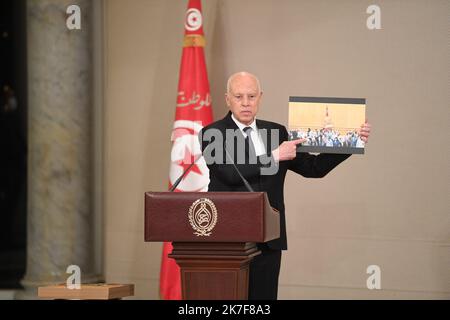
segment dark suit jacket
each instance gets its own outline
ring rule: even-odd
[[[267,244],[273,249],[286,250],[287,244],[284,197],[284,182],[287,170],[291,170],[305,177],[314,178],[319,178],[323,177],[340,163],[351,155],[337,154],[327,154],[313,155],[306,153],[297,153],[297,157],[293,160],[280,162],[276,174],[272,175],[261,175],[261,168],[266,162],[260,157],[271,157],[271,151],[276,149],[283,142],[288,140],[288,133],[285,127],[277,123],[256,119],[258,130],[264,129],[269,130],[279,130],[279,140],[271,143],[270,134],[268,135],[269,139],[265,141],[267,154],[259,157],[257,164],[236,164],[240,171],[255,191],[267,192],[270,204],[280,212],[280,238],[271,241]],[[208,191],[248,191],[232,164],[207,164],[210,171],[210,181]],[[214,129],[218,130],[226,137],[225,129],[230,129],[239,130],[237,126],[231,117],[231,111],[226,116],[226,117],[209,125],[202,130],[199,135],[203,151],[211,141],[202,141],[202,137],[205,132],[210,129]],[[234,160],[236,163],[236,155]],[[237,154],[235,150],[234,155]]]

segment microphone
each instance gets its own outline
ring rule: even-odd
[[[249,192],[254,192],[253,188],[252,188],[248,182],[243,176],[239,170],[231,157],[228,152],[226,145],[224,145],[225,151],[228,158],[231,162],[234,167],[234,168],[240,177],[244,184],[246,188]]]
[[[169,192],[173,192],[182,180],[184,177],[189,171],[192,167],[203,155],[203,153],[200,153],[198,156],[188,167],[182,174],[174,183],[173,185],[169,190]],[[205,148],[205,150],[207,149],[209,145]]]

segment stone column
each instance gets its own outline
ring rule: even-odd
[[[27,223],[27,272],[22,282],[25,290],[17,295],[18,299],[37,298],[37,286],[65,282],[67,278],[66,270],[69,265],[78,265],[81,270],[81,279],[82,283],[99,281],[99,277],[95,275],[94,262],[93,227],[91,165],[92,144],[91,131],[92,107],[91,24],[90,17],[92,4],[90,0],[27,0],[28,72],[28,212]],[[77,4],[81,9],[81,30],[69,30],[66,25],[67,7],[72,4]]]

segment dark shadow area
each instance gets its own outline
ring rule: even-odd
[[[26,63],[27,59],[26,50],[26,5],[25,0],[2,0],[0,4],[0,289],[20,288],[20,281],[25,272],[26,264],[26,244],[27,156],[27,84]]]

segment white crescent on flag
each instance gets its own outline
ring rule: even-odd
[[[198,9],[192,8],[186,11],[186,19],[185,26],[186,30],[191,31],[195,31],[201,28],[202,24],[202,16],[201,12]]]

